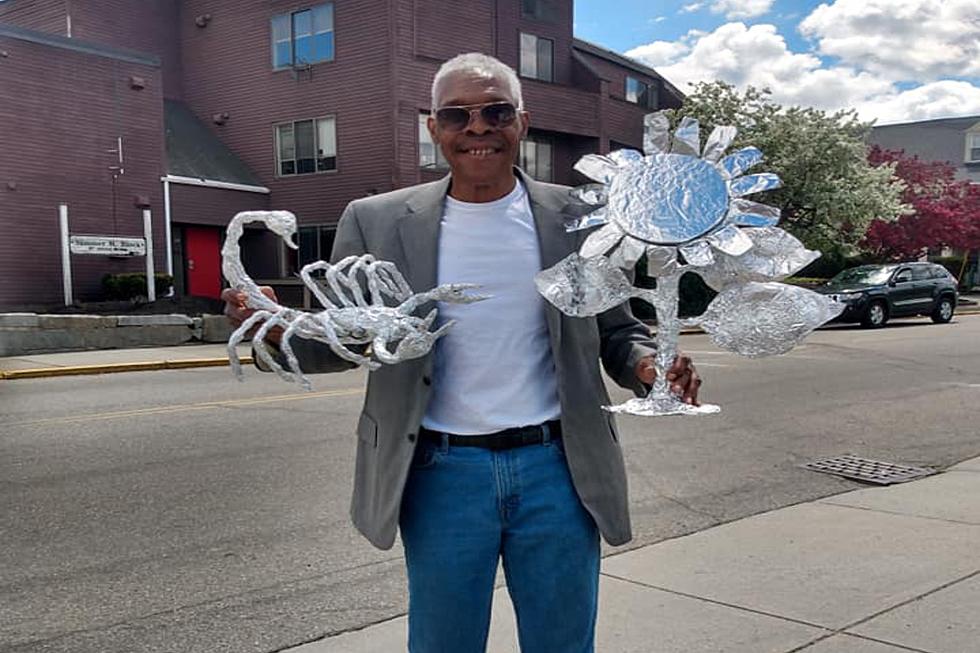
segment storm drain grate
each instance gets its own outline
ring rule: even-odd
[[[881,485],[885,485],[904,482],[936,473],[933,469],[886,462],[861,457],[850,454],[843,455],[805,463],[801,467],[814,471]]]

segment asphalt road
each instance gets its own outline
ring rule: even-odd
[[[346,519],[355,440],[352,434],[365,380],[361,372],[316,377],[314,393],[304,394],[274,378],[253,371],[241,385],[223,368],[0,382],[0,652],[46,651],[79,653],[166,652],[183,653],[265,653],[385,619],[405,610],[404,578],[399,549],[376,551],[356,534]],[[752,361],[717,351],[704,336],[684,336],[681,347],[692,353],[706,379],[702,398],[723,405],[722,415],[696,418],[619,419],[629,468],[636,547],[756,513],[850,489],[858,484],[798,468],[803,461],[849,452],[886,460],[942,467],[980,453],[980,316],[965,316],[944,327],[924,321],[896,321],[880,332],[840,326],[822,331],[788,356]]]

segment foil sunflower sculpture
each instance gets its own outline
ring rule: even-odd
[[[824,296],[799,287],[776,282],[800,270],[821,255],[776,226],[781,216],[778,208],[745,199],[748,195],[780,187],[780,179],[773,173],[745,174],[764,159],[761,150],[748,146],[725,156],[737,133],[733,126],[715,127],[702,148],[698,121],[685,117],[671,137],[669,119],[661,112],[644,118],[644,152],[626,149],[606,155],[585,155],[574,168],[599,183],[576,188],[574,195],[595,209],[567,227],[569,231],[595,228],[576,253],[536,276],[539,292],[560,310],[576,318],[596,315],[636,296],[654,305],[657,314],[657,378],[649,394],[606,410],[642,415],[705,414],[719,412],[719,406],[685,404],[669,390],[665,375],[677,354],[677,341],[681,326],[700,326],[719,347],[753,358],[787,352],[817,327],[839,314],[843,306]],[[686,272],[694,272],[719,293],[702,316],[682,321],[677,315],[679,278]],[[645,254],[648,276],[656,278],[656,289],[635,288],[628,275]]]

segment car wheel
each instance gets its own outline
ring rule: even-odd
[[[888,318],[887,310],[885,302],[877,300],[870,303],[865,312],[861,321],[863,326],[867,328],[878,328],[884,326]]]
[[[952,299],[944,296],[939,301],[932,313],[931,316],[932,321],[936,323],[947,323],[952,319],[954,311],[954,304]]]

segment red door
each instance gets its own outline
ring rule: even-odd
[[[220,230],[216,228],[187,226],[185,230],[185,250],[187,274],[187,291],[189,295],[216,298],[220,297],[221,289]]]

